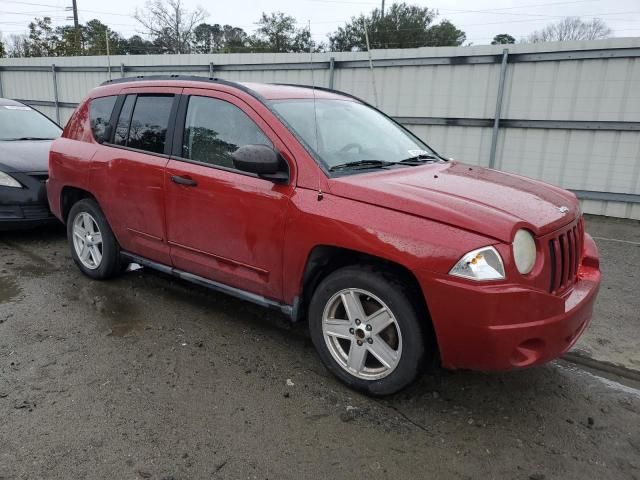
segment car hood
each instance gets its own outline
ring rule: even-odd
[[[528,228],[536,235],[544,235],[565,225],[579,215],[579,204],[574,194],[560,188],[520,176],[481,167],[468,165],[452,161],[351,175],[330,179],[329,186],[332,194],[404,212],[463,228],[510,244],[517,228]]]
[[[28,141],[0,141],[0,168],[6,172],[44,172],[48,171],[48,162],[49,150],[52,140],[30,140]]]

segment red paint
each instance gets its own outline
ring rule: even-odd
[[[590,320],[600,280],[598,255],[594,242],[586,234],[576,283],[560,293],[549,293],[550,264],[547,241],[579,221],[579,205],[573,193],[523,177],[453,162],[328,178],[295,137],[265,105],[253,95],[231,85],[178,80],[134,82],[137,90],[210,96],[227,100],[243,110],[256,122],[290,166],[290,184],[286,185],[229,171],[96,143],[90,132],[87,103],[91,98],[122,93],[133,86],[124,82],[95,89],[77,109],[60,138],[52,144],[48,190],[52,211],[62,219],[61,194],[63,187],[76,187],[91,193],[101,205],[123,250],[290,305],[300,295],[303,275],[310,254],[316,246],[336,246],[372,255],[399,264],[414,274],[421,288],[430,312],[444,367],[499,370],[545,362],[559,356],[571,347]],[[507,280],[479,282],[448,276],[449,271],[465,252],[491,244],[502,254]],[[519,227],[533,231],[539,248],[537,264],[529,275],[520,275],[514,266],[510,242]],[[264,98],[311,98],[311,90],[283,86],[246,84]],[[188,176],[199,183],[195,189],[170,182],[172,175]],[[316,91],[318,97],[337,97],[335,93]],[[561,213],[557,206],[568,206],[569,212]]]

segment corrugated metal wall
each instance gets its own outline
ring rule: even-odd
[[[379,108],[401,121],[441,153],[469,163],[485,165],[539,179],[577,191],[582,198],[584,212],[640,219],[640,38],[527,45],[509,45],[506,59],[499,130],[496,137],[495,158],[491,160],[491,147],[502,66],[503,46],[451,47],[372,51]],[[309,54],[245,54],[114,56],[110,58],[111,77],[162,74],[195,74],[239,81],[276,82],[330,86],[376,103],[367,53],[314,53],[312,70]],[[93,87],[108,79],[107,57],[73,57],[65,58],[0,59],[1,96],[25,100],[53,118],[58,114],[62,123],[66,122],[74,106]]]

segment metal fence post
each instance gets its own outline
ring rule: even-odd
[[[489,168],[495,168],[496,158],[497,139],[498,135],[501,112],[504,89],[508,59],[508,49],[503,50],[502,58],[498,88],[492,135],[491,147],[489,161]]]
[[[124,78],[125,76],[125,66],[123,62],[122,64],[121,62],[120,67],[121,78]]]
[[[59,103],[58,86],[56,68],[55,64],[52,64],[51,67],[52,76],[54,93],[54,100],[56,115],[56,122],[60,125],[60,112]]]
[[[335,58],[331,56],[329,63],[329,88],[332,89],[334,88],[334,82],[335,62]]]
[[[215,63],[211,62],[209,64],[209,78],[213,78],[214,74],[214,64]]]

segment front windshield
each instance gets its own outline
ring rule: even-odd
[[[435,154],[427,146],[391,120],[372,108],[357,102],[348,100],[315,99],[315,114],[313,99],[290,99],[273,101],[272,106],[288,125],[306,144],[325,165],[330,170],[334,167],[348,163],[368,161],[397,162],[414,157]]]
[[[21,105],[0,105],[0,139],[5,141],[27,139],[54,139],[59,137],[61,133],[61,129],[53,122],[43,115],[27,106]]]

